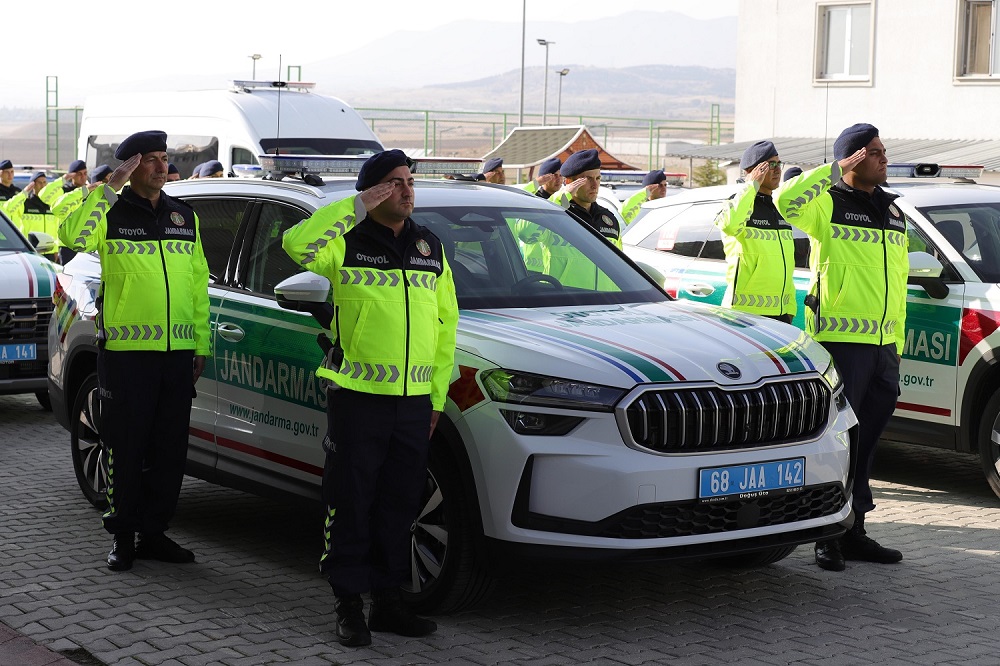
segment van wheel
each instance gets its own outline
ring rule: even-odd
[[[403,587],[404,599],[417,612],[450,613],[470,607],[482,600],[491,590],[494,582],[477,556],[474,540],[473,521],[469,514],[468,503],[463,501],[460,481],[456,466],[444,452],[443,447],[432,446],[428,467],[428,474],[423,504],[411,530],[411,581]]]
[[[100,435],[100,406],[97,377],[96,373],[92,373],[85,380],[76,394],[71,415],[71,452],[75,474],[79,485],[86,499],[97,509],[104,510],[108,507],[107,497],[108,477],[107,450]]]
[[[765,550],[739,555],[723,557],[713,560],[713,563],[723,566],[737,568],[751,568],[769,565],[785,559],[795,550],[796,546],[786,546],[776,547]]]
[[[1000,439],[1000,391],[996,391],[986,404],[979,429],[978,444],[979,453],[985,477],[994,493],[1000,498],[1000,444],[994,438]]]

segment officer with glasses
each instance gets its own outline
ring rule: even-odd
[[[775,206],[772,195],[781,183],[781,163],[777,150],[771,141],[758,141],[745,150],[740,163],[746,183],[740,191],[728,199],[715,221],[722,234],[727,263],[727,288],[722,305],[738,310],[769,317],[788,323],[792,323],[796,310],[796,296],[792,278],[794,267],[794,246],[791,226],[783,218]]]

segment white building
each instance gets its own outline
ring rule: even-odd
[[[832,143],[843,128],[862,121],[877,125],[891,161],[984,165],[990,171],[983,180],[1000,179],[1000,0],[740,0],[738,31],[735,139],[728,152],[712,152],[710,146],[686,156],[736,159],[748,142],[773,138],[785,163],[808,166],[832,159]]]

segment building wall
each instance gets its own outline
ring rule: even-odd
[[[1000,139],[1000,76],[993,82],[960,82],[955,79],[960,0],[872,0],[874,20],[871,79],[868,83],[816,82],[819,5],[830,4],[830,0],[740,0],[738,29],[735,140],[742,141],[776,136],[830,138],[831,154],[833,140],[843,128],[860,121],[875,124],[883,136],[901,139]]]

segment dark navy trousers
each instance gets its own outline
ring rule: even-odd
[[[193,388],[193,351],[111,351],[100,349],[98,355],[98,376],[101,412],[100,429],[103,440],[109,450],[109,508],[103,519],[104,528],[113,534],[132,532],[155,534],[165,532],[175,511],[185,469]]]
[[[371,591],[397,588],[409,580],[411,527],[417,516],[426,485],[431,411],[430,396],[383,396],[341,389],[328,392],[328,417],[331,448],[327,454],[321,489],[327,510],[324,553],[321,559],[321,568],[338,597]]]
[[[855,513],[863,515],[875,508],[870,482],[872,468],[878,442],[895,408],[899,393],[900,363],[895,344],[881,345],[834,342],[822,342],[824,346],[832,355],[844,384],[845,394],[859,421],[859,443],[857,459],[852,461],[855,472],[853,491],[853,506]]]

